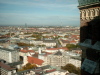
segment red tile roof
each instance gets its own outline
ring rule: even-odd
[[[77,42],[73,40],[71,41],[69,42],[71,43],[75,43]]]
[[[69,40],[60,40],[64,43],[69,43]]]
[[[42,65],[42,64],[44,61],[40,59],[28,56],[28,63],[34,63],[38,65]]]
[[[21,50],[19,51],[25,53],[30,52],[36,52],[32,50]]]
[[[58,48],[48,48],[50,49],[46,49],[49,50],[58,50]]]
[[[80,38],[79,35],[73,35],[70,37],[78,39]]]
[[[55,69],[51,69],[53,70],[46,70],[46,72],[52,72],[57,70]]]
[[[0,62],[0,67],[5,69],[8,70],[12,70],[16,68],[13,68],[10,66],[4,63]]]

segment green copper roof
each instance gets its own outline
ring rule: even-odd
[[[100,3],[100,0],[78,0],[79,6],[90,5],[91,4]]]

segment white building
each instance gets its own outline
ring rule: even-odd
[[[68,54],[70,56],[69,63],[70,63],[76,66],[77,67],[81,67],[81,58],[80,54],[76,53],[75,54],[72,50],[72,52],[67,52],[67,56]]]
[[[56,41],[54,40],[43,40],[43,43],[41,43],[47,47],[52,47],[56,46]]]
[[[20,50],[19,54],[23,59],[23,64],[21,65],[26,65],[28,63],[27,58],[27,56],[32,56],[34,53],[35,55],[34,50],[27,50],[21,49],[23,50]]]
[[[70,63],[76,66],[77,67],[81,67],[81,58],[79,57],[70,57],[69,63]]]
[[[6,61],[8,63],[18,62],[19,60],[19,54],[18,50],[13,50],[5,48],[0,48],[0,59],[2,59]]]
[[[19,69],[21,67],[22,61],[20,61],[19,53],[18,50],[13,50],[5,48],[0,48],[0,71],[1,75],[13,75],[11,74],[16,72],[16,69]]]

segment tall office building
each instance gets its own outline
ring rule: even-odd
[[[78,0],[79,4],[78,9],[79,7],[80,13],[80,46],[83,52],[82,53],[82,70],[81,75],[100,75],[100,31],[99,33],[100,29],[100,0]]]

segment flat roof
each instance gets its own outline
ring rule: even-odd
[[[0,50],[8,51],[12,52],[10,51],[16,51],[16,50],[5,48],[1,48],[0,46]]]

